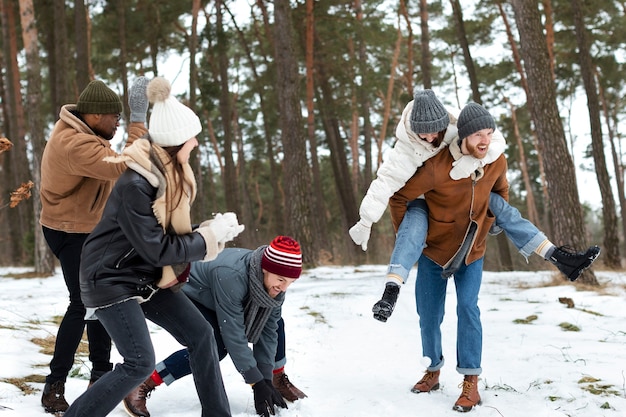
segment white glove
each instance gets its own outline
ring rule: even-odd
[[[354,243],[361,246],[363,251],[367,251],[367,244],[370,237],[371,231],[371,222],[368,222],[360,218],[360,221],[353,226],[353,227],[349,229],[349,233]]]
[[[453,167],[450,172],[450,177],[454,180],[458,180],[463,178],[467,178],[475,171],[480,167],[484,166],[484,162],[472,156],[465,155],[459,159],[453,162]]]
[[[225,243],[231,241],[245,229],[245,226],[239,224],[235,213],[231,212],[228,212],[223,214],[219,213],[215,215],[214,219],[203,222],[200,227],[208,226],[211,231],[214,235],[218,243],[224,244]]]

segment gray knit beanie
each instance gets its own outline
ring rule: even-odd
[[[448,112],[432,90],[428,89],[416,92],[414,96],[413,106],[410,118],[410,123],[411,129],[415,134],[434,133],[445,130],[449,124],[449,119]]]
[[[480,130],[490,128],[495,130],[495,122],[491,114],[480,105],[470,101],[462,110],[458,118],[457,126],[459,139],[461,140],[474,133]]]
[[[77,102],[76,109],[79,113],[86,114],[120,114],[123,110],[123,106],[119,97],[114,91],[109,88],[100,80],[92,80],[81,93]]]

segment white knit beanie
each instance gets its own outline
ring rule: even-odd
[[[147,95],[149,100],[153,105],[148,128],[149,134],[154,143],[163,147],[168,147],[182,145],[188,140],[197,135],[202,129],[200,121],[197,115],[188,107],[178,101],[175,97],[171,95],[171,85],[169,81],[161,77],[156,77],[147,85]]]

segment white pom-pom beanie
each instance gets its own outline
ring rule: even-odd
[[[171,95],[171,84],[165,79],[161,77],[156,77],[147,85],[147,95],[149,100],[153,105],[148,128],[149,134],[155,144],[164,147],[178,146],[183,144],[188,140],[197,135],[202,129],[200,121],[197,115],[188,107],[178,101],[175,97]]]

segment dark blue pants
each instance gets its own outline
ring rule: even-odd
[[[159,366],[157,370],[166,384],[170,384],[175,380],[179,379],[191,373],[191,369],[189,363],[189,353],[187,349],[182,349],[167,357]],[[213,328],[216,342],[220,362],[228,353],[219,330],[216,313],[199,303],[192,301],[200,311]],[[285,357],[285,335],[284,322],[282,316],[278,322],[277,334],[278,336],[278,344],[275,359],[276,364],[284,361]]]

